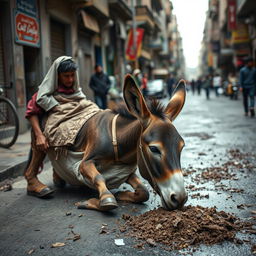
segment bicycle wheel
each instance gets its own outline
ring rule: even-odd
[[[19,121],[15,106],[13,104],[9,99],[0,96],[0,145],[1,147],[8,148],[12,146],[16,141],[18,136],[19,130]]]

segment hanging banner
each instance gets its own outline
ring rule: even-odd
[[[236,0],[229,0],[228,3],[228,29],[231,31],[236,29],[237,28],[236,17]]]
[[[135,61],[137,57],[139,57],[141,53],[142,42],[144,33],[144,29],[140,28],[137,28],[136,31],[136,43],[134,48],[133,41],[134,43],[133,34],[133,29],[131,28],[128,35],[126,51],[126,59],[131,61]]]

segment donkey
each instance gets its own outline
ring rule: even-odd
[[[135,172],[138,167],[141,176],[146,179],[161,199],[163,207],[169,210],[180,208],[184,205],[187,199],[180,162],[180,156],[184,142],[172,123],[180,112],[184,104],[186,94],[185,83],[182,79],[177,86],[166,108],[160,102],[152,101],[148,106],[131,74],[125,77],[123,93],[126,107],[115,111],[109,110],[99,112],[88,120],[79,131],[71,151],[82,155],[80,159],[74,161],[75,171],[68,169],[63,174],[62,160],[49,157],[54,168],[54,180],[55,184],[71,183],[70,177],[77,179],[78,184],[85,184],[97,190],[99,197],[76,203],[77,207],[81,209],[92,209],[102,211],[112,210],[118,207],[117,200],[135,203],[141,203],[149,200],[149,192]],[[28,184],[28,194],[39,193],[43,190],[42,197],[50,195],[53,191],[37,179],[37,171],[42,160],[45,156],[45,152],[39,151],[33,146],[35,142],[32,138],[32,158],[24,174]],[[118,187],[123,183],[130,184],[134,191],[120,191],[113,195],[109,190]]]

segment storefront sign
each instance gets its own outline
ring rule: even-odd
[[[249,42],[250,38],[249,37],[248,29],[248,25],[240,23],[237,24],[237,29],[232,31],[232,43],[233,45],[238,44]]]
[[[128,37],[127,45],[126,50],[126,56],[127,60],[133,61],[137,60],[135,59],[140,56],[142,44],[143,37],[144,33],[144,29],[140,28],[137,28],[136,31],[136,41],[135,46],[134,48],[133,30],[134,29],[130,29]]]
[[[16,36],[15,37],[15,41],[18,43],[36,47],[40,47],[40,39],[39,24],[38,19],[19,12],[16,12],[15,17],[15,32]]]
[[[228,29],[231,31],[236,29],[237,28],[236,17],[236,0],[229,0],[228,3]]]
[[[17,11],[18,11],[24,14],[34,17],[38,17],[38,11],[37,4],[37,0],[16,0],[16,7]]]

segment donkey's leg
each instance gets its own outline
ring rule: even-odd
[[[91,209],[103,211],[106,211],[114,209],[118,207],[116,200],[112,193],[107,189],[104,177],[102,176],[96,168],[93,162],[91,161],[82,161],[81,165],[80,166],[80,171],[83,176],[92,184],[93,184],[98,191],[99,193],[99,199],[93,198],[83,202],[78,202],[76,205],[81,209]]]
[[[136,203],[141,203],[147,201],[149,198],[149,193],[147,189],[143,184],[139,178],[134,172],[133,174],[131,174],[126,182],[131,185],[134,189],[135,190],[134,192],[128,191],[121,191],[116,193],[115,196],[117,200]]]
[[[32,150],[32,158],[27,168],[24,173],[24,175],[27,181],[27,194],[41,198],[44,198],[50,196],[54,191],[39,181],[37,177],[39,168],[44,159],[46,155],[43,151],[39,151],[34,148]]]

